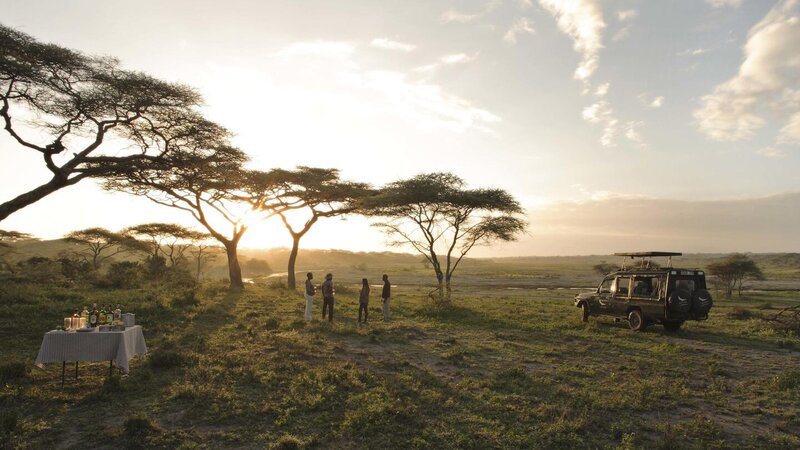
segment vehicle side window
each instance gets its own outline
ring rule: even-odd
[[[598,292],[602,294],[603,293],[610,293],[611,291],[612,284],[614,280],[614,278],[613,277],[609,277],[604,280],[601,284]]]
[[[618,277],[616,282],[614,285],[614,289],[612,289],[613,293],[619,296],[626,297],[628,296],[630,283],[631,278],[627,276],[623,277]]]
[[[659,282],[659,277],[656,275],[639,275],[634,278],[632,295],[636,297],[653,298],[658,298]]]

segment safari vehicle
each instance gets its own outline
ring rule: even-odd
[[[627,319],[631,330],[640,331],[652,323],[662,324],[667,331],[677,331],[686,320],[707,320],[712,304],[712,297],[707,289],[704,270],[672,268],[672,256],[682,256],[682,253],[666,252],[636,252],[634,253],[614,253],[625,258],[641,258],[641,263],[634,267],[626,268],[624,258],[621,269],[607,274],[595,291],[576,294],[574,305],[581,309],[581,320],[587,323],[589,316],[610,316],[616,319]],[[652,257],[669,257],[667,267],[657,267],[651,261]]]

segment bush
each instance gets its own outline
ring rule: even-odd
[[[163,349],[153,352],[149,359],[150,366],[154,369],[170,369],[181,366],[184,362],[186,358],[182,353],[176,350],[166,348],[168,349]]]
[[[5,435],[9,435],[15,431],[17,427],[18,423],[18,418],[16,413],[12,412],[7,412],[0,415],[0,428]]]
[[[23,362],[7,362],[0,365],[0,386],[12,380],[23,378],[27,375],[28,369],[28,365]]]
[[[781,373],[773,378],[773,384],[776,389],[781,391],[788,390],[800,387],[800,370],[796,369],[791,369]]]
[[[126,436],[133,439],[146,436],[157,429],[157,428],[153,421],[144,414],[133,414],[128,417],[123,424],[125,433]]]
[[[63,282],[65,278],[62,272],[62,267],[60,262],[44,257],[36,256],[28,259],[17,264],[18,270],[18,276],[26,280],[38,283],[50,283]]]
[[[122,289],[128,289],[140,287],[142,279],[142,268],[140,264],[136,262],[126,261],[112,263],[107,273],[104,278],[99,279],[97,283],[98,287],[108,287]]]
[[[62,257],[57,260],[61,265],[61,272],[64,277],[70,280],[83,280],[93,269],[91,265],[88,261],[66,257]]]
[[[199,300],[197,297],[195,289],[190,289],[179,293],[174,297],[172,302],[173,306],[184,308],[189,307],[194,307],[199,305]]]

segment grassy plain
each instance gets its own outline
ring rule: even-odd
[[[729,302],[718,301],[709,321],[690,323],[678,334],[667,334],[657,325],[642,333],[632,333],[625,324],[599,318],[582,325],[572,304],[573,289],[513,290],[471,286],[457,291],[451,308],[432,308],[421,286],[397,286],[391,323],[380,322],[379,300],[373,299],[370,324],[358,325],[355,286],[340,285],[335,322],[321,322],[317,304],[313,323],[303,322],[301,295],[277,287],[249,286],[245,292],[229,293],[222,284],[206,284],[195,294],[154,289],[117,290],[4,283],[0,289],[0,365],[3,371],[0,404],[3,446],[14,448],[264,448],[766,448],[798,448],[800,436],[800,337],[770,329],[757,315],[798,300],[796,292],[757,292]],[[82,364],[80,378],[60,387],[60,366],[32,367],[43,331],[52,328],[73,306],[112,300],[124,303],[144,327],[150,352],[146,358],[133,360],[129,376],[107,378],[106,364]]]

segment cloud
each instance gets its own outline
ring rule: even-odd
[[[330,57],[339,59],[348,58],[355,52],[355,46],[346,42],[317,40],[312,42],[297,42],[285,47],[277,52],[276,56],[284,57],[301,56],[305,56],[309,55],[316,56]]]
[[[484,16],[494,10],[501,2],[500,0],[491,0],[485,4],[483,9],[474,13],[464,13],[452,8],[443,13],[440,18],[441,22],[446,23],[456,22],[461,23],[465,23],[472,22]]]
[[[594,190],[592,198],[578,202],[558,202],[530,210],[528,219],[531,224],[531,234],[514,243],[513,251],[517,254],[608,254],[629,249],[669,249],[686,253],[699,252],[783,252],[800,250],[800,193],[782,194],[758,198],[706,201],[691,201],[647,198]]]
[[[476,55],[470,56],[464,53],[459,53],[455,54],[451,54],[440,57],[440,62],[444,64],[455,64],[466,63],[474,60],[478,56]]]
[[[595,96],[599,97],[603,97],[607,94],[610,87],[610,84],[611,83],[608,82],[598,85],[595,91]]]
[[[755,151],[756,154],[762,156],[769,158],[781,158],[785,156],[785,152],[781,149],[779,149],[772,147],[765,147]]]
[[[534,34],[535,32],[528,19],[524,17],[521,17],[516,19],[509,30],[508,30],[503,37],[504,41],[511,44],[516,44],[519,34]]]
[[[644,121],[630,121],[626,123],[624,136],[627,139],[638,147],[642,148],[647,146],[644,140],[638,131],[638,129],[644,126]]]
[[[800,144],[800,112],[795,112],[790,118],[788,124],[781,129],[778,136],[778,143],[783,144]]]
[[[644,93],[637,96],[637,98],[644,106],[655,109],[659,108],[663,105],[664,101],[664,96],[656,96]]]
[[[411,44],[404,43],[384,38],[376,38],[371,41],[370,45],[374,47],[389,50],[395,50],[407,52],[413,51],[416,47],[415,45]]]
[[[627,10],[621,10],[617,12],[617,19],[621,22],[627,21],[632,19],[638,16],[637,10],[629,9]]]
[[[556,19],[558,28],[573,40],[573,48],[583,56],[580,63],[574,74],[574,78],[585,82],[590,78],[597,68],[599,60],[599,52],[602,47],[602,32],[606,25],[603,20],[601,8],[596,0],[539,0],[540,5]]]
[[[711,93],[702,97],[702,105],[694,112],[697,128],[710,138],[719,141],[735,141],[750,138],[765,125],[764,110],[770,110],[783,115],[791,115],[800,112],[800,105],[792,101],[787,101],[787,96],[793,97],[800,84],[800,54],[797,50],[800,46],[800,0],[783,0],[771,9],[764,18],[750,30],[744,49],[744,59],[736,76],[716,86]],[[785,141],[795,135],[796,124],[793,120],[781,130],[778,139]]]
[[[677,53],[677,56],[698,56],[702,54],[704,54],[710,51],[709,49],[701,48],[696,48],[692,49],[687,49]]]
[[[706,3],[710,4],[712,7],[716,8],[729,7],[738,8],[741,4],[743,0],[706,0]]]
[[[411,81],[406,74],[390,71],[370,71],[364,75],[363,82],[365,86],[378,92],[393,104],[396,112],[411,118],[420,125],[427,128],[444,128],[461,132],[473,127],[489,130],[488,125],[499,122],[501,118],[493,113],[476,107],[466,100],[444,92],[441,87],[436,85]]]
[[[399,115],[421,127],[431,129],[436,128],[459,132],[475,129],[492,133],[491,125],[501,121],[500,117],[486,110],[473,105],[467,100],[449,93],[440,85],[417,80],[408,73],[364,67],[357,62],[354,45],[338,42],[318,41],[293,43],[276,53],[286,59],[277,70],[284,70],[287,85],[281,89],[273,89],[283,94],[287,91],[292,91],[297,83],[304,87],[295,89],[302,95],[314,98],[323,103],[330,97],[332,103],[344,103],[364,114],[387,113]],[[453,64],[469,62],[476,57],[461,53],[443,56],[438,64]],[[294,103],[288,97],[283,103],[290,105]],[[303,70],[296,70],[298,66]]]

